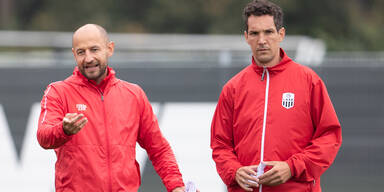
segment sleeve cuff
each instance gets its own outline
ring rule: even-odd
[[[236,178],[236,174],[238,169],[242,167],[242,165],[241,164],[237,164],[233,166],[234,170],[233,168],[233,172],[230,176],[229,180],[227,182],[228,185],[231,186],[237,185]]]
[[[166,187],[168,192],[172,192],[175,188],[180,187],[184,187],[184,182],[181,180],[176,180],[169,182]]]
[[[287,161],[285,161],[288,165],[290,169],[292,178],[295,178],[296,174],[294,170],[296,170],[294,168],[294,164],[292,158],[288,159]]]
[[[73,135],[69,135],[65,134],[64,130],[63,129],[63,125],[61,121],[57,126],[57,131],[59,135],[59,137],[66,141],[71,139]]]

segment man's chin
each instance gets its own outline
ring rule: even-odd
[[[100,76],[97,74],[85,74],[85,77],[89,80],[95,80]]]
[[[259,57],[257,58],[256,58],[259,63],[264,64],[269,63],[272,59],[269,57]]]
[[[92,80],[96,81],[101,77],[104,75],[100,72],[103,70],[98,70],[90,71],[84,70],[80,72],[84,75],[82,76],[85,76],[88,80]]]

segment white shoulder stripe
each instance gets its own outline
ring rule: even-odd
[[[46,108],[47,110],[47,96],[51,88],[51,87],[50,85],[44,95],[44,103],[43,110],[44,108],[44,113],[41,123],[44,123],[46,116],[47,112]]]

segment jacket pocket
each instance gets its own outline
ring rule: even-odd
[[[71,148],[69,147],[63,147],[58,154],[59,154],[57,157],[57,161],[55,167],[55,179],[56,184],[55,184],[57,188],[64,187],[70,185],[72,180],[72,175],[71,170],[75,169],[77,169],[73,167],[74,163],[73,153]]]

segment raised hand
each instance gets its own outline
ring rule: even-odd
[[[64,133],[68,135],[72,135],[78,133],[85,125],[88,121],[86,117],[85,118],[83,114],[71,113],[67,113],[63,119],[63,129]]]

